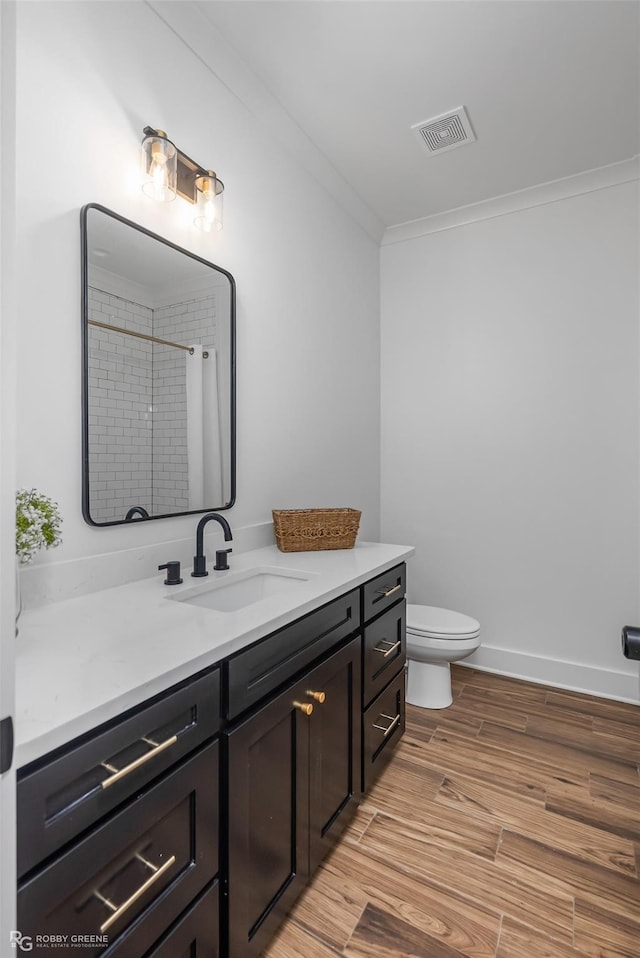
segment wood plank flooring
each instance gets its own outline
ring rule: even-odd
[[[447,710],[427,711],[407,706],[407,731],[393,758],[350,824],[342,841],[322,865],[263,958],[605,958],[640,958],[640,706],[617,703],[457,667],[453,668],[454,704]]]

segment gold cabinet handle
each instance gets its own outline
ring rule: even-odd
[[[402,584],[398,584],[390,588],[383,587],[382,589],[376,590],[376,594],[379,594],[387,597],[391,595],[402,588]]]
[[[306,694],[311,697],[315,700],[320,704],[324,703],[326,699],[326,693],[323,691],[317,691],[307,690]]]
[[[389,719],[390,723],[388,727],[385,727],[381,725],[374,723],[373,727],[383,732],[385,737],[389,735],[395,728],[401,720],[401,715],[397,714],[395,717],[382,713],[380,715],[381,718]]]
[[[101,925],[99,930],[102,935],[176,862],[176,856],[172,855],[163,865],[157,866],[137,853],[134,857],[153,872],[149,877],[123,904],[117,906],[97,890],[92,894],[113,912]]]
[[[401,641],[399,640],[391,644],[389,648],[384,649],[378,646],[374,647],[373,651],[381,653],[385,657],[387,657],[401,645]],[[390,640],[384,639],[380,641],[386,642],[390,642]]]
[[[144,737],[141,740],[152,746],[151,750],[121,769],[117,769],[105,761],[100,764],[113,774],[101,782],[101,788],[106,789],[163,751],[177,742],[177,735],[174,735],[160,743],[156,743],[151,739]]]
[[[293,701],[293,706],[308,716],[312,714],[314,708],[312,703],[301,703],[297,701]]]

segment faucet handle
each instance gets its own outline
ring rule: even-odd
[[[176,585],[180,584],[184,581],[180,576],[180,561],[176,561],[174,560],[158,566],[158,571],[163,570],[167,570],[167,575],[164,581],[164,585]]]
[[[227,554],[233,551],[231,547],[223,550],[216,550],[216,561],[213,567],[215,571],[224,571],[229,569]]]

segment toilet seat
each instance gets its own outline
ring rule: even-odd
[[[452,641],[477,638],[480,631],[480,625],[478,621],[466,615],[442,608],[409,604],[407,608],[407,632],[418,637],[432,638]]]

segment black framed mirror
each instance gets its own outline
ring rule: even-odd
[[[94,527],[231,508],[236,498],[235,335],[235,281],[230,273],[94,202],[81,209],[82,297],[82,506],[84,519]]]

